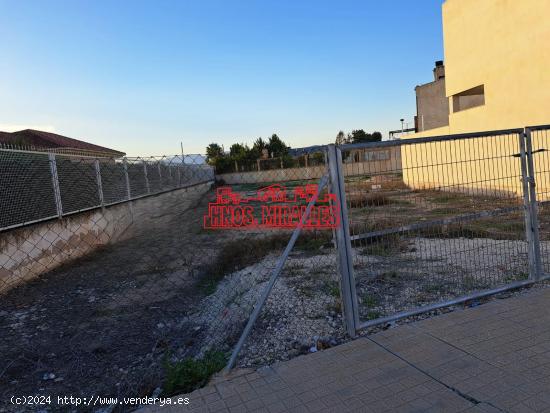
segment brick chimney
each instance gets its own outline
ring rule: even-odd
[[[445,78],[445,68],[444,64],[442,60],[435,62],[435,68],[433,69],[434,77],[434,81],[436,81]]]

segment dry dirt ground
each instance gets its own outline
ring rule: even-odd
[[[84,395],[150,395],[162,382],[162,358],[183,348],[191,352],[202,333],[201,327],[181,320],[187,315],[197,311],[197,306],[206,293],[201,287],[200,281],[214,253],[224,241],[223,233],[216,237],[202,231],[200,218],[206,209],[208,197],[190,190],[179,197],[169,199],[163,206],[149,216],[137,217],[126,240],[105,247],[88,256],[60,267],[25,285],[11,291],[0,299],[0,324],[2,332],[0,343],[0,397],[3,403],[13,394]]]
[[[255,302],[290,236],[289,231],[274,231],[263,234],[247,231],[211,231],[202,229],[202,218],[214,196],[214,190],[202,195],[189,190],[180,197],[168,198],[159,209],[147,215],[136,217],[122,240],[106,246],[84,258],[77,259],[7,293],[0,301],[0,326],[3,332],[0,344],[0,409],[19,410],[7,402],[11,395],[90,396],[152,396],[162,388],[165,362],[203,354],[210,348],[229,352],[238,338]],[[329,233],[310,233],[301,238],[260,322],[243,353],[239,365],[257,365],[291,357],[293,353],[308,352],[317,338],[315,334],[342,335],[334,268],[334,258],[325,247]],[[286,340],[273,332],[283,326]],[[263,350],[271,343],[277,344],[268,351]],[[328,257],[325,265],[317,256]],[[297,276],[309,268],[309,272],[302,277]],[[293,321],[296,316],[304,322]]]

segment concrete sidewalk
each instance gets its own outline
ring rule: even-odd
[[[246,412],[346,412],[351,411],[378,412],[390,411],[405,412],[550,412],[550,288],[525,292],[521,295],[504,300],[498,299],[478,307],[461,310],[411,324],[401,326],[344,344],[328,350],[301,357],[212,385],[189,394],[190,405],[177,408],[157,408],[149,411]]]

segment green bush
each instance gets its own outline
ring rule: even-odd
[[[205,353],[204,357],[198,359],[188,358],[181,361],[173,362],[166,361],[165,366],[165,372],[164,395],[168,396],[185,393],[189,393],[196,389],[204,386],[213,374],[221,370],[226,365],[227,359],[225,353],[211,350]]]

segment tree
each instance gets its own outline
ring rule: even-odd
[[[256,159],[258,159],[262,157],[263,151],[265,149],[267,149],[267,144],[260,136],[259,138],[255,140],[251,149],[251,155]]]
[[[347,142],[346,136],[343,131],[340,130],[337,135],[336,137],[335,144],[337,145],[341,145]]]
[[[284,165],[292,165],[294,161],[288,154],[290,148],[274,133],[267,142],[261,138],[256,139],[251,149],[247,144],[235,143],[230,146],[229,154],[223,152],[223,148],[216,143],[209,144],[206,149],[207,159],[207,163],[215,167],[217,174],[221,173],[234,172],[236,167],[239,170],[253,170],[257,161],[262,156],[262,152],[265,148],[274,157],[282,157]]]
[[[217,158],[223,157],[224,155],[222,147],[216,143],[212,143],[207,146],[206,150],[207,160],[206,158],[208,164],[214,165]]]
[[[274,133],[269,139],[267,146],[268,151],[271,157],[280,157],[285,155],[288,153],[289,147]]]
[[[227,154],[225,154],[222,147],[216,143],[212,143],[207,146],[206,150],[207,158],[206,160],[208,164],[214,166],[217,174],[230,172],[232,167],[233,167],[231,159]]]
[[[376,131],[374,132],[373,132],[371,136],[373,142],[374,141],[381,141],[382,139],[382,134],[380,132]]]
[[[351,136],[349,135],[351,139],[351,142],[355,143],[370,142],[377,142],[382,140],[382,134],[379,132],[367,133],[362,129],[357,129],[359,130],[354,130],[351,132]]]
[[[316,152],[312,155],[311,160],[312,158],[312,165],[323,165],[325,162],[325,156],[323,152]]]
[[[230,157],[237,161],[242,160],[244,160],[247,156],[249,149],[247,146],[243,144],[236,143],[231,145],[230,150]]]
[[[367,136],[366,132],[362,129],[357,129],[359,130],[353,130],[351,133],[352,142],[355,143],[366,142],[367,140]]]
[[[254,141],[253,145],[253,149],[261,151],[267,147],[267,143],[260,137]]]

